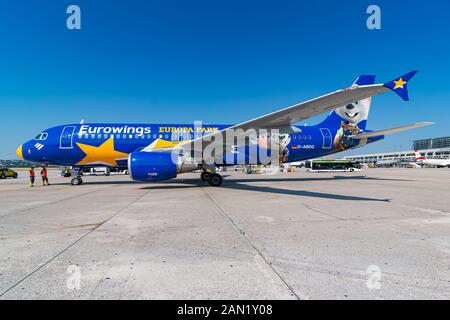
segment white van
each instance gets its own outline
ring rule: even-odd
[[[94,167],[90,169],[90,175],[102,175],[109,176],[110,174],[110,168],[108,167]]]

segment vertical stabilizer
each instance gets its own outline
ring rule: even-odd
[[[361,130],[365,130],[370,109],[372,97],[368,98],[350,103],[345,106],[340,107],[331,112],[327,118],[322,122],[321,126],[334,127],[340,127],[342,122],[355,125]],[[357,78],[353,84],[353,86],[357,86],[370,85],[375,84],[375,75],[362,75]]]

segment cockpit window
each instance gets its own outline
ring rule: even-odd
[[[35,138],[35,140],[46,140],[48,136],[48,133],[44,132],[43,133],[39,133]]]

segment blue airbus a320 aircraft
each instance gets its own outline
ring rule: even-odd
[[[140,181],[158,181],[174,178],[180,173],[202,170],[201,178],[213,186],[221,186],[222,178],[216,171],[216,167],[240,164],[271,164],[260,157],[250,157],[250,146],[233,143],[229,145],[224,143],[223,152],[216,152],[211,156],[206,152],[212,141],[229,133],[252,130],[268,130],[268,135],[257,135],[256,145],[261,148],[268,147],[267,138],[273,138],[269,132],[277,131],[277,156],[280,162],[292,162],[325,156],[374,142],[383,139],[385,134],[425,126],[432,123],[426,122],[378,131],[365,130],[371,103],[371,97],[392,90],[404,100],[408,100],[408,83],[417,71],[413,71],[385,84],[375,84],[375,76],[365,75],[358,77],[352,86],[236,125],[204,125],[200,126],[179,124],[102,124],[98,123],[62,125],[45,130],[17,149],[17,154],[20,158],[45,165],[71,166],[78,170],[84,166],[95,166],[128,167],[132,179]],[[325,112],[330,112],[325,121],[313,126],[294,126],[298,122]],[[77,176],[70,181],[74,186],[82,183],[81,177]],[[192,152],[192,144],[200,145],[198,151]],[[270,148],[269,153],[274,151]]]

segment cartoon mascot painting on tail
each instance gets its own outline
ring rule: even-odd
[[[354,102],[335,110],[336,114],[341,118],[340,127],[335,136],[334,141],[334,148],[336,152],[345,150],[351,147],[355,147],[365,145],[368,139],[355,140],[347,137],[356,134],[364,130],[366,125],[371,103],[371,97],[363,100]]]

